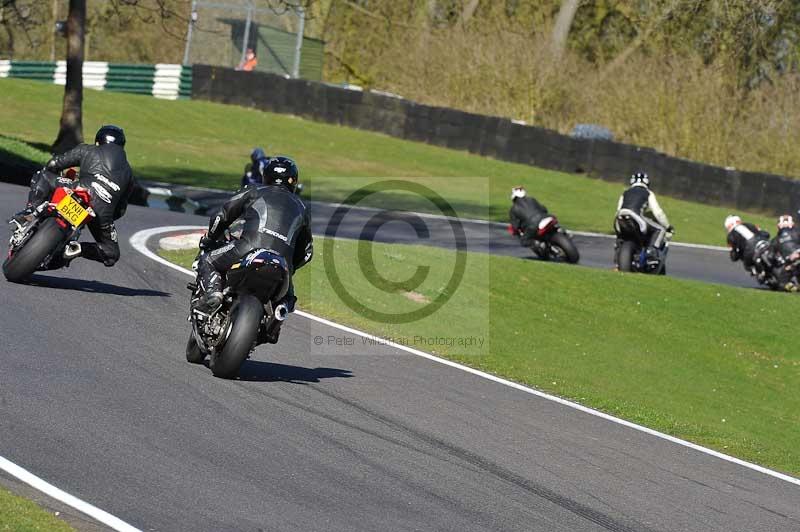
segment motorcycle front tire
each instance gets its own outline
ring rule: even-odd
[[[264,311],[261,302],[255,297],[248,294],[242,294],[232,308],[231,331],[222,349],[211,356],[209,367],[215,376],[229,379],[237,376],[241,365],[247,357],[256,342]]]
[[[197,342],[193,331],[190,333],[186,348],[186,359],[189,363],[198,364],[202,363],[206,355],[201,350]]]
[[[36,229],[34,234],[25,243],[3,262],[2,269],[7,281],[18,283],[26,281],[38,268],[46,257],[59,246],[66,236],[66,230],[57,223],[55,218],[50,217],[42,221]]]

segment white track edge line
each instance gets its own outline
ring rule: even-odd
[[[54,486],[0,455],[0,468],[12,476],[54,499],[74,509],[119,532],[141,532],[141,531],[107,512],[92,505]]]
[[[325,319],[297,309],[295,314],[337,329],[380,343],[422,358],[446,365],[512,388],[568,407],[682,446],[799,486],[800,479],[714,450],[634,423],[591,408],[482,371],[410,347],[395,343],[360,330]],[[196,275],[189,270],[168,261],[149,250],[146,246],[148,239],[153,236],[172,231],[204,229],[204,226],[165,226],[140,231],[131,236],[130,242],[134,249],[151,259],[190,276]]]

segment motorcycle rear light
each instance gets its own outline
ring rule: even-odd
[[[84,206],[88,206],[91,202],[91,198],[90,194],[88,190],[84,188],[78,188],[74,190],[74,194],[83,202]]]

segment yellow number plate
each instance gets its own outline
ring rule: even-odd
[[[63,198],[56,206],[57,211],[71,224],[75,227],[78,227],[85,219],[89,215],[88,211],[81,206],[72,196],[68,195]]]

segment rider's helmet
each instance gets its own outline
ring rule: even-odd
[[[95,143],[98,145],[108,144],[112,143],[124,148],[126,140],[123,129],[114,125],[103,125],[97,132],[95,136]]]
[[[631,185],[639,184],[643,184],[644,186],[649,187],[650,181],[648,174],[643,172],[636,172],[631,176],[630,181]]]
[[[512,190],[511,195],[511,199],[513,200],[517,198],[522,198],[526,197],[527,193],[525,188],[521,186],[515,186]]]
[[[782,229],[793,229],[795,224],[792,215],[781,215],[778,220],[777,226],[779,230]]]
[[[743,223],[740,217],[736,215],[730,215],[726,217],[724,224],[726,231],[729,233],[734,229],[736,225]]]
[[[283,185],[291,191],[295,193],[299,180],[299,171],[297,166],[291,158],[282,156],[266,159],[259,160],[258,173],[261,175],[262,181],[265,185]]]

